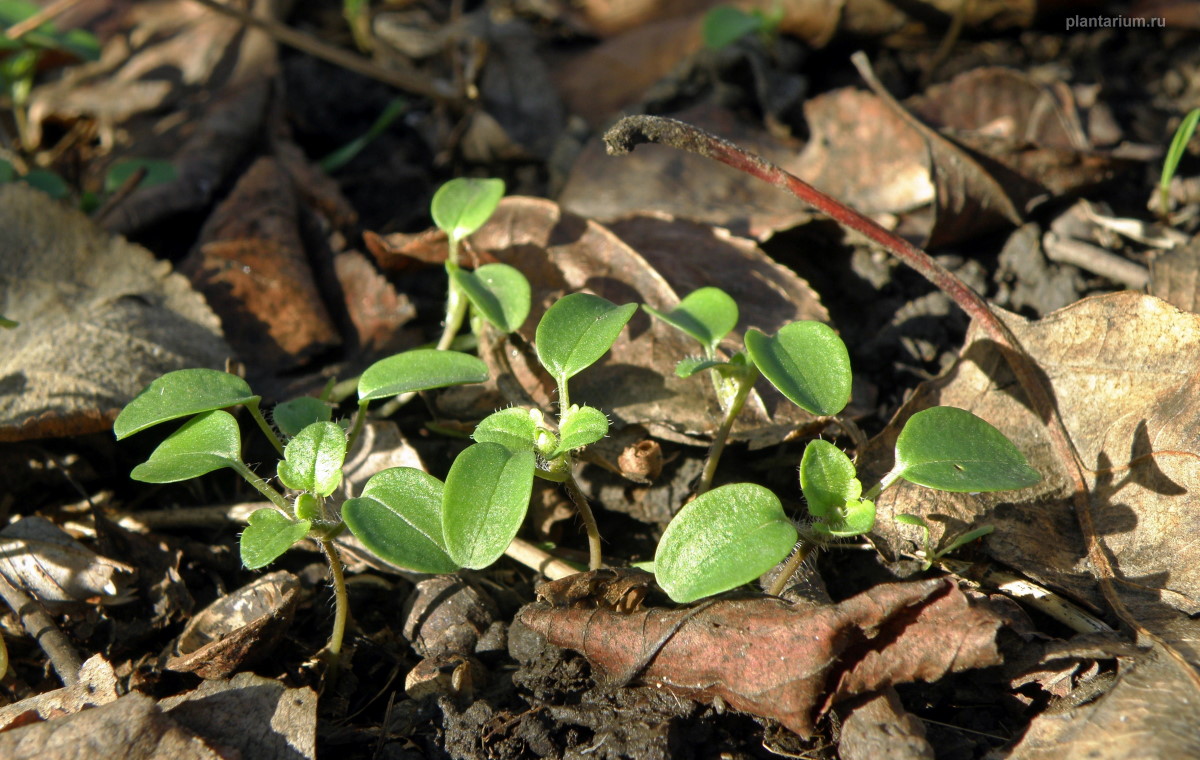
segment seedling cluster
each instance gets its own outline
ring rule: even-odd
[[[267,566],[300,540],[313,539],[327,552],[338,605],[329,652],[339,652],[348,610],[340,560],[333,539],[347,527],[367,549],[391,564],[430,574],[488,567],[506,551],[525,519],[535,477],[562,483],[579,511],[588,533],[591,569],[602,565],[600,535],[588,504],[574,479],[574,452],[607,436],[610,423],[602,410],[571,402],[569,381],[606,355],[638,307],[581,292],[564,296],[547,309],[534,333],[537,358],[557,386],[558,414],[523,408],[501,409],[478,423],[469,446],[454,459],[444,482],[420,470],[398,466],[373,475],[358,494],[342,500],[344,459],[355,443],[371,402],[389,399],[391,405],[420,391],[488,380],[487,364],[472,355],[449,350],[469,310],[473,329],[518,330],[530,311],[530,287],[519,271],[501,263],[465,270],[458,259],[461,243],[490,217],[505,190],[499,180],[454,180],[435,194],[431,215],[449,239],[447,312],[438,347],[412,350],[379,361],[366,370],[357,381],[358,408],[353,425],[333,420],[333,406],[322,399],[300,398],[274,407],[274,429],[260,412],[260,399],[239,376],[207,369],[182,370],[159,377],[122,411],[113,428],[119,439],[164,422],[189,418],[130,474],[144,482],[169,484],[228,467],[243,477],[272,504],[253,513],[239,543],[243,564],[250,570]],[[773,335],[747,330],[744,349],[723,358],[719,348],[740,319],[735,301],[717,288],[705,288],[690,294],[672,311],[645,310],[698,341],[702,354],[679,362],[677,375],[709,371],[723,415],[695,499],[682,508],[663,534],[653,563],[658,582],[676,602],[689,602],[755,580],[793,553],[792,563],[820,542],[865,534],[875,526],[875,499],[899,479],[947,491],[986,491],[1024,488],[1040,480],[1017,449],[991,425],[963,410],[939,406],[913,415],[896,442],[895,468],[865,492],[850,458],[828,441],[815,440],[806,447],[798,470],[811,521],[800,533],[773,492],[755,483],[732,483],[709,491],[717,461],[734,421],[760,374],[796,405],[819,417],[840,414],[850,399],[851,377],[848,349],[831,327],[816,321],[792,322]],[[229,408],[243,405],[281,456],[272,486],[242,460],[242,433]]]

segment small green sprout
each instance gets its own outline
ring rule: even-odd
[[[717,50],[727,47],[750,34],[758,34],[764,42],[768,42],[776,36],[783,17],[783,7],[777,4],[769,14],[757,9],[747,12],[733,6],[722,5],[714,7],[705,14],[702,22],[701,37],[706,47]]]
[[[1160,214],[1164,219],[1169,216],[1170,208],[1170,201],[1169,188],[1181,160],[1200,120],[1200,108],[1190,110],[1184,118],[1177,129],[1167,152],[1164,162],[1159,185]]]
[[[0,328],[9,329],[13,329],[19,326],[20,322],[13,320],[0,316]]]
[[[922,532],[922,548],[920,555],[923,561],[923,569],[928,570],[939,560],[959,548],[989,534],[994,531],[994,525],[985,525],[961,534],[951,540],[939,551],[931,544],[929,524],[919,516],[911,514],[900,514],[895,517],[896,522],[921,528]]]

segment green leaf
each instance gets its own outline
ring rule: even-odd
[[[771,491],[755,484],[742,483],[727,485],[705,492],[684,507],[669,524],[658,546],[654,561],[656,577],[660,585],[675,602],[684,603],[731,589],[760,577],[788,555],[798,539],[797,530],[784,514],[780,501]]]
[[[951,541],[942,549],[936,553],[937,558],[946,555],[965,545],[994,532],[995,526],[990,524],[969,531],[958,536]]]
[[[721,5],[710,9],[703,17],[701,32],[703,41],[706,47],[716,50],[729,46],[746,35],[759,31],[763,26],[763,19],[734,7]]]
[[[871,531],[875,525],[876,515],[876,508],[873,501],[865,499],[852,499],[843,504],[840,508],[833,510],[834,514],[830,517],[823,521],[815,522],[812,527],[816,531],[835,538],[847,538],[862,535]]]
[[[704,370],[728,364],[727,362],[697,357],[689,357],[679,361],[675,368],[675,374],[681,378],[686,378]]]
[[[113,431],[118,440],[157,424],[193,414],[245,404],[257,403],[260,399],[243,379],[229,373],[206,369],[187,369],[167,373],[156,379],[124,408],[114,422]]]
[[[1200,107],[1192,110],[1182,120],[1173,137],[1165,158],[1160,180],[1160,187],[1166,190],[1175,174],[1179,163],[1200,121]]]
[[[817,439],[808,444],[802,457],[799,472],[801,488],[807,502],[808,510],[812,516],[823,520],[833,515],[835,510],[841,507],[851,500],[860,498],[862,491],[861,483],[857,477],[854,465],[847,455],[828,441]]]
[[[591,444],[605,437],[609,430],[608,419],[604,413],[592,407],[572,405],[560,425],[560,442],[549,458],[555,458],[575,449]]]
[[[849,401],[852,381],[849,356],[846,346],[833,329],[823,323],[812,321],[802,321],[785,325],[773,338],[751,328],[744,337],[747,351],[764,376],[786,397],[798,406],[815,415],[831,415],[839,413]]]
[[[705,287],[694,291],[684,298],[676,308],[665,314],[643,304],[643,309],[698,341],[710,354],[715,351],[721,340],[736,327],[739,316],[737,304],[727,293],[717,287]]]
[[[425,573],[450,573],[460,568],[446,552],[442,526],[443,483],[430,475],[414,468],[399,467],[380,471],[369,480],[361,497],[346,501],[342,509],[342,517],[349,529],[372,553],[394,565]]]
[[[170,483],[194,478],[222,468],[235,466],[241,461],[240,443],[240,431],[233,416],[223,411],[209,411],[190,420],[158,446],[146,461],[133,469],[130,476],[134,480],[153,483]]]
[[[940,490],[955,492],[984,492],[1026,488],[1040,482],[1041,475],[1029,466],[1020,451],[996,428],[970,412],[952,407],[940,406],[921,411],[911,417],[897,439],[894,472],[911,482]]]
[[[493,326],[506,333],[517,332],[528,316],[531,305],[531,289],[528,281],[520,271],[506,264],[494,263],[481,266],[472,272],[456,267],[447,266],[451,277],[465,293],[472,306]]]
[[[278,477],[285,486],[291,489],[309,492],[321,496],[330,496],[342,482],[342,467],[345,458],[347,445],[346,433],[341,427],[331,422],[318,422],[309,425],[299,432],[285,447],[285,459],[278,464]]]
[[[122,188],[127,181],[137,172],[144,169],[145,173],[138,185],[139,188],[163,184],[176,180],[177,174],[174,163],[162,159],[134,158],[116,162],[107,171],[104,181],[104,193],[112,193]]]
[[[298,495],[294,503],[294,513],[298,519],[313,520],[320,518],[321,514],[321,508],[320,503],[316,497],[310,493],[305,492]]]
[[[308,425],[318,422],[329,422],[332,417],[332,407],[328,403],[312,397],[301,397],[280,403],[274,407],[272,416],[274,423],[285,436],[290,437],[295,436]]]
[[[431,214],[435,224],[453,240],[462,240],[483,226],[494,212],[505,192],[505,183],[499,179],[456,178],[444,184],[435,194],[431,203]]]
[[[247,526],[240,537],[240,554],[243,565],[248,569],[258,569],[269,565],[296,543],[306,537],[312,524],[307,520],[292,521],[271,507],[254,511],[249,517]]]
[[[477,443],[487,442],[500,444],[513,453],[535,450],[540,432],[538,424],[530,410],[515,407],[498,411],[481,420],[470,437]]]
[[[56,199],[64,199],[70,195],[70,188],[66,181],[58,174],[52,171],[43,169],[34,169],[21,176],[20,180]]]
[[[460,566],[472,569],[481,569],[488,566],[502,555],[515,536],[528,509],[535,467],[535,454],[531,451],[513,453],[500,444],[487,442],[471,445],[457,457],[447,476],[444,492],[442,522],[447,553]]]
[[[618,306],[603,298],[586,293],[574,293],[561,298],[547,310],[536,329],[535,342],[540,361],[561,386],[568,379],[599,360],[610,348],[637,308],[636,303]]]
[[[18,327],[20,323],[17,321],[13,320],[0,316],[0,328],[11,329]]]
[[[361,135],[335,150],[319,162],[321,169],[327,173],[333,173],[348,163],[373,141],[385,132],[397,118],[403,114],[408,106],[408,101],[400,96],[390,101],[365,134]]]
[[[392,356],[379,361],[369,367],[359,379],[359,397],[362,402],[418,391],[469,383],[485,382],[488,378],[488,370],[486,364],[477,358],[460,352],[431,349],[417,349]]]

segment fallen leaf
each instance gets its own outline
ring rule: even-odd
[[[258,159],[241,177],[231,193],[210,216],[202,230],[198,244],[180,266],[221,317],[227,337],[237,354],[257,374],[276,374],[302,364],[341,341],[313,279],[301,235],[299,203],[287,174],[273,158]]]
[[[344,296],[346,309],[357,334],[357,345],[370,355],[385,355],[400,349],[400,329],[416,317],[416,309],[406,294],[397,292],[390,282],[379,272],[363,254],[355,250],[338,253],[334,259],[334,268]]]
[[[17,521],[0,532],[0,571],[12,585],[29,590],[41,603],[53,608],[84,603],[121,604],[134,600],[128,589],[136,568],[96,554],[44,518],[33,515]]]
[[[31,717],[36,720],[48,720],[53,717],[67,715],[114,701],[118,698],[118,681],[112,665],[101,655],[93,655],[80,667],[78,683],[40,694],[0,707],[0,732],[16,728],[29,722]]]
[[[230,352],[219,334],[219,322],[182,276],[170,273],[170,264],[156,261],[148,251],[98,230],[87,218],[21,183],[0,187],[0,312],[21,321],[21,327],[0,333],[0,441],[89,433],[107,429],[119,410],[155,378],[168,371],[190,367],[220,367]]]
[[[833,606],[797,608],[775,598],[713,600],[687,609],[652,608],[628,615],[608,608],[552,607],[544,603],[528,605],[517,614],[522,623],[547,637],[550,643],[580,651],[597,671],[620,684],[633,678],[683,696],[708,701],[719,698],[734,709],[777,720],[803,737],[812,734],[816,720],[836,701],[912,680],[936,680],[948,673],[997,664],[1000,660],[994,637],[1003,621],[985,607],[973,606],[955,585],[941,578],[879,586]]]
[[[827,315],[810,288],[789,271],[775,264],[749,242],[693,225],[662,219],[623,222],[622,231],[644,247],[649,260],[602,225],[566,212],[550,201],[519,197],[505,198],[489,222],[471,237],[473,247],[521,270],[531,281],[534,305],[521,333],[527,344],[533,342],[535,328],[546,308],[567,293],[586,290],[616,303],[647,303],[660,310],[671,310],[688,288],[716,284],[728,289],[747,305],[749,323],[769,331],[799,319],[827,320]],[[572,398],[609,412],[621,425],[643,424],[657,438],[693,444],[714,431],[720,418],[715,395],[705,378],[678,378],[672,369],[679,360],[699,352],[699,346],[680,332],[639,311],[605,358],[571,381]],[[732,437],[764,445],[813,420],[763,382],[738,419]],[[552,385],[536,365],[511,351],[504,357],[529,397],[543,407],[551,404]],[[508,369],[493,356],[494,376]],[[663,263],[661,272],[650,260]],[[680,282],[679,290],[666,277]]]
[[[841,760],[868,760],[885,757],[895,760],[932,760],[935,756],[932,748],[925,738],[924,726],[915,716],[905,711],[894,688],[887,688],[853,705],[842,720],[837,752]]]

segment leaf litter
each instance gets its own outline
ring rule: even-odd
[[[696,286],[720,284],[744,305],[738,333],[803,318],[831,321],[845,332],[880,330],[877,319],[845,307],[843,290],[881,281],[903,304],[921,298],[891,277],[834,278],[830,261],[812,261],[793,274],[763,252],[814,218],[791,200],[665,150],[618,161],[587,153],[574,163],[558,138],[573,130],[571,117],[605,122],[617,104],[679,102],[715,132],[763,148],[781,163],[908,235],[956,254],[991,244],[980,233],[1030,222],[1009,239],[1026,258],[1005,277],[1059,276],[1053,294],[1012,287],[995,292],[1024,316],[1004,316],[1045,375],[1086,469],[1091,498],[1084,519],[1069,506],[1070,485],[995,348],[972,331],[960,352],[943,337],[933,350],[958,362],[915,394],[880,435],[856,452],[864,475],[886,469],[898,422],[937,400],[974,411],[1007,432],[1046,478],[1029,493],[918,497],[905,486],[883,498],[873,542],[887,562],[870,572],[841,548],[819,559],[837,601],[788,604],[767,598],[728,598],[674,610],[637,585],[604,602],[605,584],[585,584],[566,606],[532,603],[527,574],[507,569],[472,580],[470,604],[446,603],[438,586],[401,618],[390,612],[410,581],[390,568],[355,564],[359,647],[343,680],[321,695],[321,715],[343,719],[356,699],[367,717],[337,729],[318,721],[307,629],[323,613],[306,553],[288,561],[305,592],[277,615],[293,621],[285,638],[254,620],[216,642],[229,650],[191,693],[132,650],[189,616],[190,597],[170,601],[169,586],[209,589],[203,602],[237,598],[218,590],[246,584],[229,560],[227,527],[172,536],[96,527],[54,510],[52,518],[84,539],[167,551],[160,567],[139,559],[136,606],[154,619],[121,649],[104,646],[105,627],[133,631],[121,607],[64,614],[58,621],[84,648],[106,651],[135,691],[100,688],[90,710],[60,719],[30,711],[1,739],[50,757],[81,736],[113,748],[136,737],[147,753],[171,747],[234,747],[251,756],[313,756],[318,738],[330,749],[400,737],[462,757],[555,755],[590,747],[634,757],[666,752],[672,730],[737,750],[794,734],[829,737],[833,710],[843,718],[840,756],[927,756],[950,745],[933,722],[923,725],[907,709],[941,721],[969,682],[987,699],[1011,698],[996,756],[1033,757],[1093,750],[1101,756],[1195,754],[1196,596],[1188,555],[1191,440],[1188,434],[1193,316],[1132,292],[1090,299],[1050,312],[1105,284],[1045,255],[1035,241],[1048,202],[1067,194],[1101,193],[1140,168],[1108,149],[1126,137],[1114,125],[1111,92],[992,66],[941,77],[931,60],[884,52],[881,76],[893,90],[898,66],[939,83],[898,103],[879,85],[871,95],[813,67],[802,118],[770,106],[748,76],[741,108],[687,101],[686,79],[661,76],[696,48],[700,3],[606,18],[604,4],[582,4],[577,15],[537,8],[541,26],[488,26],[482,13],[428,17],[441,42],[407,63],[481,91],[449,108],[417,106],[397,129],[447,157],[540,162],[569,180],[559,201],[514,197],[471,243],[476,263],[513,262],[534,280],[534,318],[561,294],[580,290],[668,309]],[[346,241],[355,209],[309,192],[320,183],[284,139],[272,152],[286,167],[258,185],[265,201],[225,209],[256,220],[295,183],[305,209],[269,232],[245,225],[259,253],[286,239],[286,272],[309,316],[255,304],[235,282],[212,276],[258,255],[239,249],[207,269],[209,283],[236,293],[223,315],[238,357],[266,373],[312,373],[287,381],[312,393],[337,369],[319,366],[327,359],[361,367],[372,353],[419,345],[439,299],[425,263],[375,267]],[[106,112],[67,97],[81,78],[39,92],[37,119],[49,136],[61,120],[95,120],[106,140],[154,132],[173,119],[199,128],[164,132],[182,182],[127,199],[107,221],[111,229],[135,230],[188,209],[199,213],[256,172],[252,136],[265,122],[265,70],[298,66],[253,32],[234,40],[239,25],[192,10],[220,33],[180,23],[156,27],[173,45],[109,60],[88,85],[142,95]],[[627,532],[616,543],[649,541],[687,492],[687,453],[712,432],[715,402],[706,383],[677,381],[670,368],[691,349],[637,319],[606,365],[580,376],[576,393],[622,424],[614,446],[653,462],[637,487],[596,487],[605,514]],[[1136,647],[1040,648],[1028,635],[1069,636],[1069,632],[941,578],[911,579],[916,530],[889,520],[901,511],[923,516],[937,545],[982,522],[996,528],[967,555],[1002,562],[1133,633]],[[789,438],[817,427],[787,414],[765,387],[738,437],[762,448],[737,463],[739,479],[762,476],[783,494],[794,494],[796,453]],[[840,34],[893,35],[930,46],[930,28],[899,11],[873,14],[847,2],[786,8],[781,30],[819,48]],[[443,393],[435,409],[470,419],[498,398],[550,406],[549,385],[519,358],[532,334],[484,347],[510,384],[481,399]],[[405,411],[390,445],[361,459],[438,469],[452,447],[408,432],[417,412]],[[101,429],[120,402],[92,393],[76,409],[36,415],[35,435],[67,436]],[[970,4],[961,23],[979,35],[1033,24],[1031,5]],[[209,312],[188,318],[215,337],[187,342],[187,366],[219,366],[228,355]],[[394,195],[397,219],[422,218],[432,159],[398,173],[422,179]],[[1187,306],[1193,300],[1186,266],[1163,258],[1156,286]],[[143,496],[156,506],[237,500],[222,484],[200,494],[171,489]],[[645,78],[627,82],[577,77],[615,51]],[[117,302],[159,302],[182,282],[176,277],[120,290]],[[543,33],[586,28],[613,42],[550,50]],[[138,78],[157,64],[179,70],[199,100]],[[37,649],[24,644],[13,669],[26,693],[39,688]],[[861,397],[852,412],[874,431],[895,409]],[[673,45],[635,46],[657,20],[682,30]],[[241,713],[276,730],[254,745],[244,724],[223,725],[215,717]],[[413,689],[384,710],[370,678],[396,692],[406,671]],[[73,264],[51,278],[87,294],[92,285]],[[1088,682],[1101,687],[1064,710],[1045,710],[1047,698],[1083,693]],[[70,488],[94,491],[129,485],[93,473]],[[444,244],[434,233],[412,248],[436,264]],[[523,193],[551,195],[542,180],[512,170]],[[626,508],[668,480],[655,512]],[[16,338],[75,348],[87,342],[37,333]],[[58,295],[41,311],[70,314],[73,297]],[[528,628],[583,653],[588,662],[547,645]],[[0,312],[37,331],[32,325],[6,300]],[[883,388],[895,378],[877,370],[867,382]],[[738,60],[778,65],[762,50]],[[309,246],[315,219],[328,246]],[[499,672],[519,661],[510,689]],[[629,717],[662,715],[659,729]],[[222,53],[234,68],[204,68]],[[40,503],[61,502],[59,482]],[[1117,252],[1137,258],[1141,240]],[[766,732],[736,713],[759,715]],[[445,735],[430,739],[430,715]],[[56,213],[39,198],[37,215]]]

